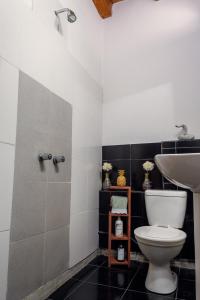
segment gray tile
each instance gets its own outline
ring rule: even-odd
[[[11,229],[11,241],[15,241],[24,239],[34,235],[36,235],[44,232],[45,222],[45,206],[46,182],[31,182],[18,179],[20,178],[15,178],[13,198],[12,212]]]
[[[60,136],[67,137],[71,138],[72,126],[72,108],[71,104],[70,104],[61,98],[56,95],[52,93],[51,96],[50,106],[49,123],[49,132],[50,132],[55,136]]]
[[[19,82],[19,94],[18,117],[18,128],[20,129],[26,127],[28,131],[28,129],[33,128],[41,132],[48,132],[48,126],[50,107],[51,92],[46,88],[25,74],[20,71]]]
[[[11,243],[10,248],[9,270],[8,277],[8,285],[7,300],[19,300],[23,298],[42,285],[43,263],[43,246],[44,244],[43,235],[39,235],[23,241]]]
[[[49,149],[51,149],[51,153],[56,156],[57,155],[64,155],[66,159],[64,163],[59,163],[56,165],[52,164],[54,163],[49,164],[48,175],[48,181],[52,182],[70,182],[71,180],[71,139],[65,137],[59,136],[50,136],[49,145]]]
[[[38,155],[44,152],[48,152],[49,148],[48,143],[48,136],[46,133],[42,133],[38,131],[33,129],[27,131],[27,127],[17,131],[16,151],[15,160],[15,176],[28,180],[35,181],[47,181],[47,168],[51,161],[45,161],[41,164],[38,160]]]
[[[61,274],[67,270],[69,262],[69,228],[70,227],[66,226],[53,231],[50,231],[45,234],[45,258],[44,277],[44,281],[47,282],[52,279],[57,277],[60,273]]]
[[[71,188],[71,184],[69,183],[59,183],[55,182],[57,183],[48,183],[47,195],[46,200],[46,207],[45,211],[46,217],[46,229],[47,231],[52,230],[65,225],[68,225],[70,221],[70,210]]]

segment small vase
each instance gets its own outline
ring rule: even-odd
[[[126,183],[125,170],[119,170],[118,173],[119,174],[117,178],[117,186],[122,186],[120,187],[126,186]]]
[[[142,186],[143,188],[143,190],[151,189],[152,185],[151,187],[151,181],[149,179],[149,173],[147,173],[149,172],[145,173],[145,178]]]
[[[110,188],[111,184],[110,177],[109,179],[109,174],[107,171],[105,174],[105,178],[103,184],[103,189],[105,190]]]

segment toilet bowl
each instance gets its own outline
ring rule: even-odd
[[[146,288],[151,291],[162,294],[167,294],[171,293],[175,291],[177,286],[177,279],[175,273],[171,272],[170,267],[170,260],[177,256],[180,252],[185,242],[186,236],[185,232],[180,230],[169,227],[149,226],[143,226],[135,229],[135,236],[139,246],[141,250],[145,256],[149,261],[149,268],[145,284]]]
[[[186,207],[186,192],[180,191],[167,191],[151,190],[145,192],[145,201],[148,219],[150,226],[145,226],[137,228],[134,231],[135,237],[142,252],[149,261],[149,268],[145,283],[147,289],[152,292],[160,294],[169,294],[175,291],[177,287],[177,275],[170,270],[170,261],[179,254],[186,240],[186,233],[178,228],[182,228]]]

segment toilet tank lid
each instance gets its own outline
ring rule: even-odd
[[[145,191],[145,195],[150,196],[156,196],[173,197],[180,197],[185,198],[187,195],[186,191],[169,190],[156,190],[150,189],[152,190],[147,190]]]

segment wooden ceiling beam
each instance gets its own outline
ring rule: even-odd
[[[108,17],[112,16],[112,5],[115,3],[122,1],[123,0],[93,0],[93,2],[95,5],[99,13],[102,18],[108,18]]]

